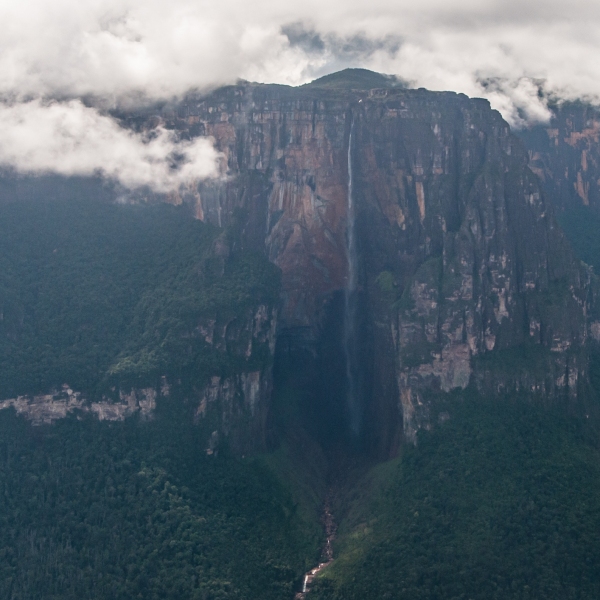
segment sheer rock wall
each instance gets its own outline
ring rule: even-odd
[[[175,108],[164,109],[158,117],[184,135],[211,135],[223,157],[223,176],[171,201],[192,203],[196,217],[222,226],[240,222],[238,245],[263,250],[283,272],[283,294],[279,331],[308,330],[316,341],[323,328],[324,306],[344,287],[348,276],[346,251],[349,131],[354,126],[352,155],[358,241],[361,264],[359,282],[369,323],[364,360],[372,374],[371,394],[364,416],[377,452],[391,452],[400,430],[405,439],[414,440],[417,429],[430,426],[430,397],[473,385],[482,392],[494,394],[524,391],[552,400],[575,399],[586,383],[590,274],[578,263],[554,219],[552,208],[528,164],[529,156],[504,120],[485,101],[451,93],[433,93],[422,90],[331,90],[312,85],[299,88],[247,84],[220,89],[206,98],[188,98]],[[574,137],[575,143],[598,139],[592,123],[589,135]]]

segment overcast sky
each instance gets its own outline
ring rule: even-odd
[[[240,79],[296,85],[351,65],[401,76],[415,86],[487,97],[514,127],[549,118],[547,108],[538,95],[539,84],[547,94],[566,99],[583,98],[598,103],[600,95],[600,2],[588,0],[555,1],[416,0],[301,0],[209,0],[0,0],[0,162],[22,171],[79,174],[99,172],[131,188],[146,184],[163,192],[191,179],[215,175],[218,156],[205,141],[183,145],[164,131],[152,142],[124,130],[108,116],[78,103],[77,98],[95,96],[99,107],[181,95],[190,89],[204,90]],[[188,157],[181,171],[173,174],[168,165],[174,151]],[[111,160],[110,148],[120,148],[119,160]]]

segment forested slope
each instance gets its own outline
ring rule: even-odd
[[[261,459],[238,459],[222,453],[217,457],[206,455],[198,430],[176,399],[169,406],[164,404],[153,422],[140,423],[134,418],[121,423],[101,423],[90,417],[80,421],[73,417],[42,429],[34,428],[8,410],[0,412],[0,597],[13,600],[145,599],[290,599],[304,571],[311,565],[317,546],[318,526],[302,520],[290,491]]]
[[[122,422],[100,422],[90,414],[73,414],[51,425],[33,426],[9,408],[0,412],[0,597],[13,600],[124,599],[290,598],[317,554],[320,530],[312,499],[292,493],[287,459],[282,451],[267,458],[233,455],[228,438],[218,440],[218,455],[205,452],[215,420],[196,418],[199,392],[211,376],[226,377],[257,368],[268,369],[272,357],[266,344],[253,343],[251,354],[240,353],[234,339],[219,346],[207,342],[196,327],[207,317],[228,322],[246,318],[258,304],[278,304],[279,271],[260,255],[236,252],[227,236],[236,234],[197,222],[184,208],[168,206],[121,206],[82,196],[70,199],[27,198],[0,205],[0,399],[15,394],[44,392],[65,382],[93,398],[110,393],[114,386],[159,385],[162,375],[170,382],[170,395],[160,395],[150,420],[131,417]]]
[[[229,356],[215,352],[195,330],[201,317],[219,314],[230,319],[260,303],[277,304],[279,280],[277,269],[261,257],[248,252],[219,256],[213,248],[221,231],[191,218],[185,209],[164,205],[146,207],[114,205],[83,197],[72,200],[29,200],[0,205],[0,397],[45,391],[66,382],[77,390],[98,394],[116,383],[154,384],[160,375],[185,376],[188,382],[202,383],[202,378],[227,369]],[[266,360],[264,355],[250,357],[258,362]]]
[[[597,598],[600,594],[600,546],[597,535],[600,525],[600,452],[597,445],[597,432],[590,432],[587,423],[520,398],[486,399],[462,393],[440,407],[440,422],[432,431],[419,434],[417,447],[406,449],[402,457],[373,469],[339,499],[338,512],[344,515],[335,552],[338,559],[323,574],[310,593],[313,599],[450,599],[497,600],[545,598],[551,600]]]

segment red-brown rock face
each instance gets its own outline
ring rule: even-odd
[[[347,232],[349,132],[353,126],[351,155],[359,260],[358,274],[365,372],[364,422],[378,451],[390,451],[402,420],[404,435],[413,440],[417,429],[430,423],[430,395],[473,386],[488,394],[523,392],[549,397],[576,396],[585,376],[586,304],[588,274],[580,268],[554,221],[552,211],[527,163],[527,156],[499,114],[485,102],[450,93],[392,89],[361,91],[245,85],[221,89],[207,98],[187,101],[166,121],[192,135],[211,135],[224,158],[224,179],[202,184],[190,197],[198,217],[221,226],[230,225],[238,232],[232,243],[263,251],[282,269],[284,297],[279,331],[307,326],[316,341],[328,325],[323,321],[327,306],[344,310],[331,299],[346,285],[348,275]],[[521,353],[531,358],[531,364],[512,359]]]
[[[566,103],[555,108],[553,117],[549,125],[540,125],[520,133],[528,149],[531,169],[541,178],[545,188],[560,210],[566,210],[578,205],[589,206],[600,212],[600,111],[596,108],[580,103]]]
[[[222,225],[230,223],[237,209],[245,209],[243,232],[246,244],[266,247],[270,259],[282,269],[286,298],[282,317],[284,326],[311,325],[317,308],[316,303],[321,296],[344,286],[347,268],[345,245],[347,190],[347,103],[337,102],[328,104],[311,99],[293,100],[263,94],[261,88],[242,87],[224,90],[222,102],[212,98],[187,109],[195,114],[185,119],[188,124],[201,123],[205,134],[213,137],[226,162],[226,181],[201,185],[197,213],[200,217]]]

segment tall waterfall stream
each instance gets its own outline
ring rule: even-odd
[[[358,274],[358,253],[355,227],[356,223],[355,206],[353,191],[352,144],[354,129],[354,119],[351,125],[348,142],[347,165],[348,178],[347,191],[347,248],[348,272],[346,286],[344,293],[345,306],[344,315],[344,350],[346,362],[347,406],[349,413],[351,433],[357,437],[361,427],[361,416],[358,379],[357,381],[359,363],[357,322],[358,302],[357,294]]]

